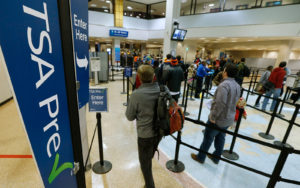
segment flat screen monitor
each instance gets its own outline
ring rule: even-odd
[[[187,31],[188,30],[176,29],[175,29],[172,36],[171,40],[179,41],[183,41],[185,38]]]

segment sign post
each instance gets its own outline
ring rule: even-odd
[[[69,1],[35,0],[37,1],[10,1],[3,4],[0,8],[0,21],[2,25],[0,39],[0,57],[5,64],[11,83],[14,94],[14,98],[18,107],[32,150],[34,158],[44,186],[48,188],[59,188],[68,187],[73,188],[80,187],[85,187],[85,179],[82,156],[81,141],[77,139],[80,135],[79,120],[78,111],[73,53],[72,39],[69,33],[71,33],[71,26]],[[18,42],[15,41],[17,37]]]
[[[103,151],[102,131],[101,122],[101,112],[107,112],[108,110],[107,88],[91,88],[89,94],[89,111],[92,112],[97,112],[96,115],[97,121],[98,135],[99,149],[99,153],[100,161],[96,162],[93,166],[93,171],[98,174],[104,174],[108,172],[112,169],[112,164],[108,161],[104,160]]]
[[[125,67],[124,72],[124,74],[127,79],[127,99],[126,103],[123,103],[123,106],[127,106],[129,101],[129,85],[130,81],[129,83],[129,78],[132,77],[132,68],[130,67]]]

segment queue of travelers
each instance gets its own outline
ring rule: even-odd
[[[129,121],[136,120],[138,149],[140,165],[145,182],[145,188],[155,188],[152,171],[152,159],[161,139],[158,133],[154,131],[153,126],[156,112],[157,102],[161,92],[160,86],[166,86],[171,97],[177,102],[180,95],[182,82],[189,77],[196,78],[196,87],[195,98],[200,98],[200,94],[204,83],[212,84],[212,80],[217,86],[212,102],[208,119],[207,124],[212,127],[205,127],[204,137],[200,146],[200,152],[191,154],[191,158],[200,163],[205,163],[206,156],[216,164],[219,164],[219,158],[223,152],[226,134],[213,128],[214,127],[225,130],[234,124],[237,118],[237,108],[243,108],[246,104],[244,99],[240,98],[241,92],[241,88],[245,76],[246,78],[250,72],[245,64],[245,57],[239,63],[235,62],[231,55],[226,61],[223,57],[219,61],[214,61],[207,59],[203,61],[196,55],[196,59],[193,64],[189,66],[183,63],[180,56],[174,57],[169,53],[161,64],[157,59],[153,62],[146,61],[137,68],[136,84],[136,88],[131,95],[126,111],[126,116]],[[265,72],[263,73],[258,85],[265,89],[266,96],[274,95],[274,98],[278,98],[280,94],[286,74],[285,68],[287,62],[281,62],[279,66],[272,71],[273,67],[269,66]],[[206,154],[210,147],[213,141],[215,150],[211,156]],[[266,110],[266,106],[268,102],[269,98],[265,98],[261,109]],[[274,110],[276,100],[273,100],[270,111]],[[255,106],[259,107],[260,95],[256,101]],[[246,111],[242,116],[246,117]],[[209,90],[209,86],[204,89]],[[267,88],[268,84],[271,87]]]

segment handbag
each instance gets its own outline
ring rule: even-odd
[[[263,86],[266,91],[267,91],[271,90],[275,88],[275,84],[269,81],[267,81]]]

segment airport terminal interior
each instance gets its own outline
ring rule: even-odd
[[[71,140],[69,148],[76,148],[81,143],[81,156],[84,166],[79,166],[82,177],[72,175],[77,169],[66,169],[61,172],[64,176],[72,176],[78,187],[99,188],[146,188],[144,177],[140,165],[138,148],[137,121],[129,121],[125,114],[133,92],[139,91],[137,69],[142,65],[150,65],[159,70],[168,60],[166,55],[171,54],[173,60],[181,64],[184,77],[180,85],[178,104],[181,108],[185,118],[182,129],[162,138],[152,160],[152,171],[156,188],[296,188],[300,186],[300,35],[300,0],[84,0],[83,14],[77,13],[70,17],[74,32],[66,34],[74,38],[73,65],[73,86],[65,85],[67,92],[74,90],[78,101],[70,101],[68,93],[65,104],[71,103],[78,107],[78,111],[68,111],[70,120],[74,114],[77,118],[77,136],[73,131],[72,124],[64,124],[71,127]],[[35,120],[39,118],[30,103],[35,96],[29,96],[25,110],[21,106],[20,90],[14,84],[16,75],[11,73],[14,69],[9,64],[28,64],[33,62],[8,61],[17,54],[5,49],[5,42],[10,40],[16,43],[16,39],[29,35],[26,28],[23,34],[11,39],[0,38],[0,188],[29,188],[52,187],[58,180],[60,187],[70,188],[59,177],[49,184],[45,181],[38,155],[35,150],[39,142],[46,145],[48,140],[31,139],[30,125],[24,114],[31,114]],[[218,164],[208,156],[203,164],[193,159],[190,154],[197,154],[204,137],[212,103],[219,84],[214,79],[219,71],[222,75],[226,64],[240,65],[244,63],[250,73],[243,75],[241,95],[245,102],[241,112],[237,105],[237,112],[241,113],[232,126],[227,129],[223,154]],[[271,65],[274,69],[281,66],[282,62],[286,63],[280,96],[276,98],[267,98],[268,88],[259,81]],[[54,44],[45,50],[50,52],[57,44],[47,34],[41,32],[41,40],[33,37],[34,42],[29,45],[33,52],[41,54],[41,45]],[[79,78],[80,68],[86,72],[86,101],[82,103],[79,91],[85,88],[83,83],[76,84],[75,75]],[[101,104],[105,106],[102,110],[94,110],[92,105],[96,104],[91,93],[97,90],[106,92]],[[104,159],[112,164],[111,170],[99,174],[93,164]],[[198,85],[198,69],[202,62],[208,74],[201,79],[202,89],[197,97],[196,92]],[[44,61],[31,72],[46,79],[50,76],[42,66],[52,67]],[[39,152],[50,153],[57,150],[55,144],[65,141],[63,137],[57,140],[53,137],[54,150],[45,147]],[[47,104],[50,117],[54,113],[49,101],[39,103],[40,109]],[[24,8],[24,12],[43,17],[29,8]],[[212,144],[207,153],[213,153],[216,144]],[[273,110],[271,106],[273,100],[278,102]],[[80,55],[80,50],[86,51],[86,57]],[[68,0],[72,6],[78,0]],[[43,1],[37,1],[38,7],[42,7]],[[28,69],[24,71],[24,85],[26,77],[25,72],[32,70]],[[85,186],[79,185],[83,178]],[[69,23],[60,23],[60,28]],[[77,47],[78,41],[85,43]],[[51,175],[54,169],[47,169]],[[53,20],[49,19],[50,27],[52,32],[51,24]],[[181,57],[180,61],[175,60],[177,56]],[[262,108],[264,100],[267,106]],[[54,85],[65,80],[58,80]],[[67,78],[68,73],[62,70]],[[100,124],[98,118],[101,111]],[[50,19],[52,13],[48,10]],[[62,107],[59,111],[67,110]]]

